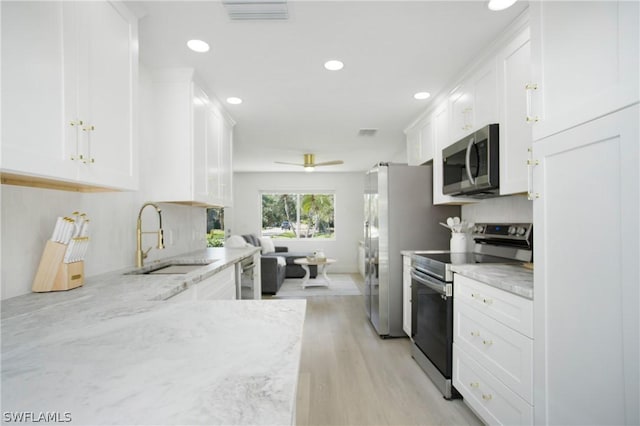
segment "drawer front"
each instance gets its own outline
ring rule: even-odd
[[[487,425],[533,425],[533,407],[508,388],[475,361],[463,350],[457,344],[453,344],[453,385],[463,396],[465,401],[482,419]]]
[[[196,284],[197,296],[197,300],[208,300],[231,299],[236,299],[235,268],[232,266],[224,269],[212,276]]]
[[[454,299],[454,342],[477,362],[527,402],[532,404],[533,384],[533,340],[492,319],[476,310],[467,304]]]
[[[454,282],[454,300],[466,302],[479,311],[515,330],[529,337],[533,338],[533,301],[490,286],[455,273]]]

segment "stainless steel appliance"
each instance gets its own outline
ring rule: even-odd
[[[236,298],[244,300],[249,299],[261,299],[261,293],[260,289],[256,288],[255,282],[257,277],[256,272],[257,267],[253,256],[241,260],[240,262],[236,263]]]
[[[432,193],[432,166],[409,166],[401,164],[380,163],[367,173],[365,184],[365,227],[364,231],[365,247],[365,303],[368,317],[380,336],[405,336],[402,326],[402,261],[401,250],[435,249],[449,247],[450,233],[437,223],[451,216],[459,216],[461,209],[457,206],[433,206]]]
[[[498,124],[491,124],[480,129],[442,150],[443,172],[443,193],[453,195],[465,195],[477,198],[486,198],[499,195],[499,131]]]
[[[412,294],[412,356],[432,380],[447,399],[458,397],[458,393],[451,383],[452,369],[453,317],[453,274],[451,270],[452,265],[478,263],[509,263],[530,262],[532,258],[532,224],[477,224],[474,230],[475,250],[469,253],[452,253],[444,251],[417,253],[412,256],[411,282]]]

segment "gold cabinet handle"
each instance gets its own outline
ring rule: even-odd
[[[477,382],[472,382],[468,385],[472,388],[479,388],[479,383]]]
[[[483,303],[489,305],[491,305],[493,303],[492,299],[485,299],[487,298],[483,299]]]
[[[489,346],[491,346],[493,344],[492,340],[484,340],[482,341],[484,345]]]
[[[480,336],[480,332],[478,331],[472,331],[470,332],[471,336],[475,337],[479,337]]]
[[[482,394],[482,399],[488,401],[492,399],[492,395],[490,394]]]

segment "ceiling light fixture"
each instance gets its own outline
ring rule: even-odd
[[[414,94],[414,98],[417,100],[423,100],[427,99],[431,96],[429,92],[419,92]]]
[[[512,6],[518,0],[489,0],[487,7],[491,10],[494,11],[500,11],[508,8]]]
[[[324,66],[327,70],[334,71],[341,70],[344,66],[343,62],[342,62],[338,60],[330,60],[326,62],[325,62]]]
[[[187,45],[191,50],[199,53],[203,53],[207,52],[211,49],[210,48],[209,44],[201,40],[192,39],[194,40],[188,40]]]
[[[241,99],[237,97],[230,97],[226,99],[226,102],[233,105],[238,105],[242,103],[243,102],[242,99]]]

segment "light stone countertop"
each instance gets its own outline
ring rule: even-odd
[[[519,265],[503,264],[466,264],[464,265],[452,265],[452,271],[459,274],[476,280],[491,286],[504,290],[531,300],[533,300],[533,271],[524,267]]]
[[[295,402],[306,301],[296,300],[167,302],[163,300],[254,253],[258,249],[207,249],[178,257],[186,263],[197,260],[220,259],[191,273],[179,276],[125,275],[131,268],[87,279],[85,286],[65,292],[34,293],[2,301],[2,422],[8,421],[7,415],[31,415],[34,421],[43,413],[65,420],[69,415],[72,424],[238,424],[292,424],[295,420]]]

